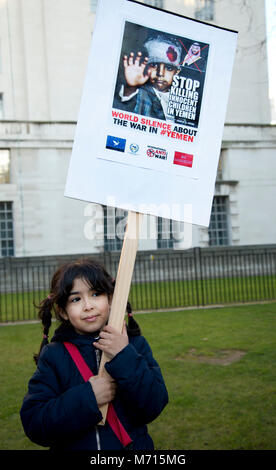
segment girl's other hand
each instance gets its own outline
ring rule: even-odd
[[[108,375],[107,374],[103,376],[101,376],[97,375],[90,378],[89,381],[92,387],[97,403],[99,407],[105,404],[105,403],[109,403],[114,399],[116,391],[116,384],[114,380]]]

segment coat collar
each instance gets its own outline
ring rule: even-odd
[[[98,331],[93,333],[94,334],[87,334],[82,335],[78,334],[69,322],[64,322],[66,323],[61,323],[61,325],[55,330],[52,340],[51,338],[51,342],[71,342],[78,346],[89,344],[90,346],[93,341],[94,341],[97,336],[98,338],[99,333]]]

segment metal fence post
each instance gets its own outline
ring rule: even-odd
[[[196,273],[195,279],[196,281],[196,288],[197,304],[198,306],[203,305],[205,304],[204,295],[203,279],[202,272],[202,265],[201,248],[199,247],[195,247],[194,250],[195,274]]]

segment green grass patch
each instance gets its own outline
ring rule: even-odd
[[[157,449],[276,449],[276,395],[275,391],[276,333],[276,303],[271,304],[202,309],[176,312],[141,314],[135,316],[148,340],[161,367],[169,392],[170,402],[159,418],[148,426]],[[19,414],[19,410],[27,387],[27,383],[35,368],[32,356],[38,350],[41,338],[41,324],[26,324],[0,327],[0,361],[1,373],[0,416],[1,420],[0,437],[0,449],[41,449],[29,441],[22,430]],[[223,366],[219,361],[224,355],[223,351],[241,351],[245,354],[238,360]],[[212,363],[210,359],[218,359],[217,363]]]

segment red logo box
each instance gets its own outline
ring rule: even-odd
[[[172,163],[188,167],[192,167],[193,161],[193,155],[185,153],[180,153],[182,152],[175,151],[174,160],[174,162]]]

